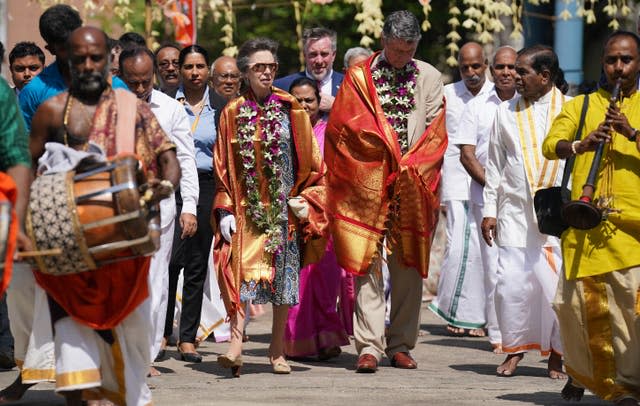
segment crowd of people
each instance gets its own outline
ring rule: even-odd
[[[242,376],[242,349],[249,317],[271,302],[273,320],[267,361],[276,375],[292,373],[288,360],[314,357],[322,361],[338,357],[352,335],[358,355],[356,373],[375,373],[385,355],[393,368],[416,369],[418,364],[411,354],[418,340],[424,280],[429,272],[431,246],[441,210],[446,213],[446,246],[436,296],[427,307],[446,322],[449,335],[487,337],[495,353],[507,355],[496,370],[497,376],[513,376],[526,351],[548,354],[548,377],[567,380],[561,396],[579,401],[586,388],[601,398],[623,406],[640,404],[640,198],[640,110],[640,38],[633,32],[617,31],[605,39],[599,88],[587,96],[570,97],[554,50],[541,44],[518,50],[503,45],[489,58],[481,45],[470,41],[460,48],[458,59],[460,81],[444,85],[442,74],[433,66],[414,57],[422,36],[418,19],[408,11],[396,11],[385,17],[379,52],[356,47],[345,51],[343,73],[333,69],[337,51],[337,32],[321,26],[303,31],[304,71],[279,78],[278,42],[259,36],[240,45],[237,56],[212,58],[203,46],[164,44],[152,52],[141,35],[129,31],[116,40],[97,28],[84,25],[78,13],[67,5],[54,5],[40,16],[39,31],[55,61],[46,67],[44,52],[32,42],[18,42],[8,54],[13,88],[0,79],[0,207],[7,223],[2,285],[7,294],[0,302],[0,366],[20,368],[15,382],[0,392],[0,404],[19,400],[31,385],[52,380],[69,405],[94,404],[151,405],[147,377],[161,374],[152,365],[166,359],[168,346],[176,346],[182,361],[200,363],[199,343],[210,335],[229,344],[216,361],[236,378]],[[145,192],[138,203],[160,217],[157,223],[150,222],[148,234],[157,236],[153,256],[118,254],[106,261],[86,252],[87,241],[96,236],[77,231],[76,210],[41,201],[43,196],[62,194],[74,183],[132,155],[141,163],[136,176]],[[569,223],[560,236],[542,233],[534,204],[537,192],[571,183],[568,199],[597,209],[598,224],[589,228]],[[41,220],[63,252],[44,252],[35,231]],[[126,203],[114,184],[114,211],[127,217]]]

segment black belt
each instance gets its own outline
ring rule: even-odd
[[[199,177],[209,178],[213,178],[214,176],[214,175],[213,171],[209,171],[203,170],[198,169],[197,172]]]

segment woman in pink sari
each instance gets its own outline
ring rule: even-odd
[[[333,243],[329,241],[324,256],[318,263],[301,268],[299,280],[300,285],[300,304],[290,307],[285,332],[285,354],[289,357],[302,357],[317,356],[321,360],[326,360],[338,356],[341,352],[340,346],[349,344],[348,337],[336,306],[342,283],[342,270],[339,266],[332,247]],[[303,76],[293,82],[289,91],[298,101],[309,115],[313,129],[320,151],[324,152],[324,134],[326,126],[326,118],[319,110],[320,95],[314,81]]]

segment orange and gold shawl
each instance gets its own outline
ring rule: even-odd
[[[440,170],[447,143],[444,108],[436,117],[406,154],[402,156],[395,131],[387,121],[377,96],[370,69],[372,59],[348,71],[333,105],[325,135],[325,161],[328,169],[327,180],[327,209],[330,214],[334,249],[340,265],[352,273],[359,275],[365,274],[380,251],[383,238],[386,236],[404,265],[416,269],[423,277],[427,277],[432,236],[435,228],[439,206],[439,192]]]
[[[246,195],[245,186],[242,176],[242,162],[239,152],[239,144],[236,136],[237,132],[236,117],[240,106],[249,98],[255,97],[249,92],[229,102],[221,114],[220,129],[214,151],[214,166],[216,174],[216,191],[213,209],[223,209],[232,213],[236,218],[237,230],[230,245],[225,241],[217,227],[216,215],[212,212],[212,226],[215,231],[214,257],[221,293],[228,315],[231,316],[237,311],[243,312],[239,295],[240,281],[260,281],[271,282],[274,275],[274,257],[264,251],[266,236],[258,230],[246,213]],[[282,100],[289,110],[292,137],[294,142],[296,169],[295,182],[289,196],[303,196],[310,205],[308,221],[300,222],[289,210],[289,238],[295,230],[301,235],[306,243],[301,252],[304,256],[303,262],[307,263],[319,259],[310,257],[325,249],[321,241],[313,239],[324,235],[329,224],[324,210],[325,202],[325,176],[326,170],[316,142],[308,115],[293,96],[277,88],[272,88],[274,94]],[[259,173],[262,200],[265,205],[269,204],[265,178],[262,174],[262,161],[261,144],[259,140],[259,127],[255,134],[256,163]]]

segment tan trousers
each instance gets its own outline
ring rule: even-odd
[[[614,401],[627,397],[640,398],[640,266],[624,270],[573,280],[560,279],[554,305],[558,316],[563,343],[565,364],[567,371],[577,384],[583,386],[604,400]]]
[[[379,361],[384,353],[390,358],[397,352],[407,352],[414,348],[418,337],[422,291],[422,278],[414,268],[407,268],[397,262],[394,255],[390,255],[387,260],[391,279],[391,304],[389,332],[385,340],[385,301],[381,267],[381,261],[374,262],[367,275],[356,277],[356,306],[354,316],[354,334],[358,355],[371,354]]]

